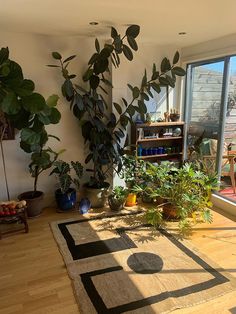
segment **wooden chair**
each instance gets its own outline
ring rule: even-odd
[[[233,188],[234,193],[236,194],[236,187],[235,176],[236,164],[235,159],[236,161],[236,151],[230,151],[228,149],[222,157],[221,174],[221,176],[229,176],[231,180],[231,184]],[[203,150],[202,155],[203,165],[207,173],[215,173],[216,160],[216,156],[215,154],[211,154],[212,153],[210,146],[208,152],[209,153],[210,153],[209,155],[205,155]],[[206,145],[207,143],[205,140],[205,144],[203,140],[203,145]],[[206,148],[205,146],[205,150],[206,152]]]

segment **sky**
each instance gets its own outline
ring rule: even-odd
[[[216,71],[224,73],[223,72],[223,70],[224,62],[215,62],[217,63],[213,63],[206,65],[202,66],[205,68],[207,68],[207,69]],[[231,56],[230,63],[230,75],[236,75],[236,56],[232,57]]]

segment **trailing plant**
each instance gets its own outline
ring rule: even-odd
[[[22,70],[19,64],[9,58],[9,48],[1,48],[0,53],[0,109],[5,113],[6,117],[10,120],[14,127],[20,130],[20,147],[27,153],[31,154],[31,161],[29,167],[30,174],[34,179],[34,192],[36,192],[39,175],[45,170],[51,167],[60,153],[55,152],[50,148],[46,146],[49,138],[52,137],[58,140],[58,138],[47,133],[45,126],[51,124],[55,124],[59,122],[61,117],[60,113],[55,107],[59,97],[56,95],[52,95],[46,100],[41,94],[34,92],[35,86],[34,81],[24,78]]]
[[[179,53],[176,51],[172,64],[166,57],[161,61],[160,71],[157,70],[156,64],[153,64],[152,73],[149,79],[145,70],[140,87],[127,84],[131,93],[131,99],[129,102],[123,97],[121,103],[113,103],[116,113],[111,113],[111,104],[107,104],[105,97],[108,93],[107,89],[112,87],[109,77],[110,72],[109,63],[110,59],[115,68],[119,67],[120,63],[120,56],[123,54],[130,62],[133,58],[133,52],[138,50],[136,39],[139,34],[140,29],[138,25],[131,25],[127,29],[124,35],[120,35],[114,27],[111,28],[111,44],[105,44],[102,48],[97,38],[95,41],[95,52],[88,61],[88,68],[82,77],[84,82],[89,83],[86,89],[72,81],[76,78],[76,74],[69,74],[68,67],[75,54],[64,59],[59,52],[53,52],[52,55],[54,59],[58,60],[58,65],[48,65],[52,67],[59,67],[61,71],[64,81],[61,88],[63,96],[67,99],[74,114],[82,123],[82,134],[86,144],[88,142],[89,152],[85,160],[86,164],[93,160],[93,169],[86,169],[92,173],[89,185],[93,187],[103,187],[106,180],[114,171],[120,172],[122,167],[122,156],[124,153],[124,146],[121,141],[126,135],[127,124],[132,123],[133,116],[137,113],[143,115],[147,112],[145,102],[153,97],[153,91],[160,93],[162,86],[175,86],[176,76],[181,76],[185,75],[185,70],[176,65],[179,60]]]
[[[62,194],[67,193],[70,188],[72,183],[74,184],[77,189],[80,187],[80,180],[83,174],[83,167],[80,162],[76,162],[72,161],[71,162],[70,164],[64,161],[60,160],[59,160],[54,163],[54,167],[50,174],[50,175],[55,174],[58,180],[58,181],[60,188]],[[71,177],[71,172],[72,168],[74,170],[76,177]]]

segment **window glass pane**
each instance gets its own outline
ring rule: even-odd
[[[188,148],[188,159],[193,160],[199,159],[206,165],[206,171],[211,172],[215,172],[216,155],[219,138],[219,124],[220,118],[221,98],[223,78],[224,61],[216,62],[192,67],[192,87],[190,93],[188,108],[188,132],[187,136]],[[209,156],[208,160],[206,156]]]

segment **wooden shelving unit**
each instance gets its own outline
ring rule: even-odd
[[[182,163],[183,159],[184,133],[184,122],[180,121],[175,122],[159,122],[147,124],[137,124],[132,127],[131,138],[131,143],[136,149],[136,154],[138,159],[142,159],[147,160],[153,162],[158,162],[162,160],[167,160],[174,161]],[[164,133],[173,133],[176,128],[180,128],[182,133],[178,136],[163,136]],[[144,137],[140,138],[140,129],[142,129],[143,136]],[[153,150],[159,153],[152,154]],[[140,155],[141,148],[143,153]],[[164,152],[160,153],[163,148]],[[153,137],[147,137],[149,136],[155,136]]]

